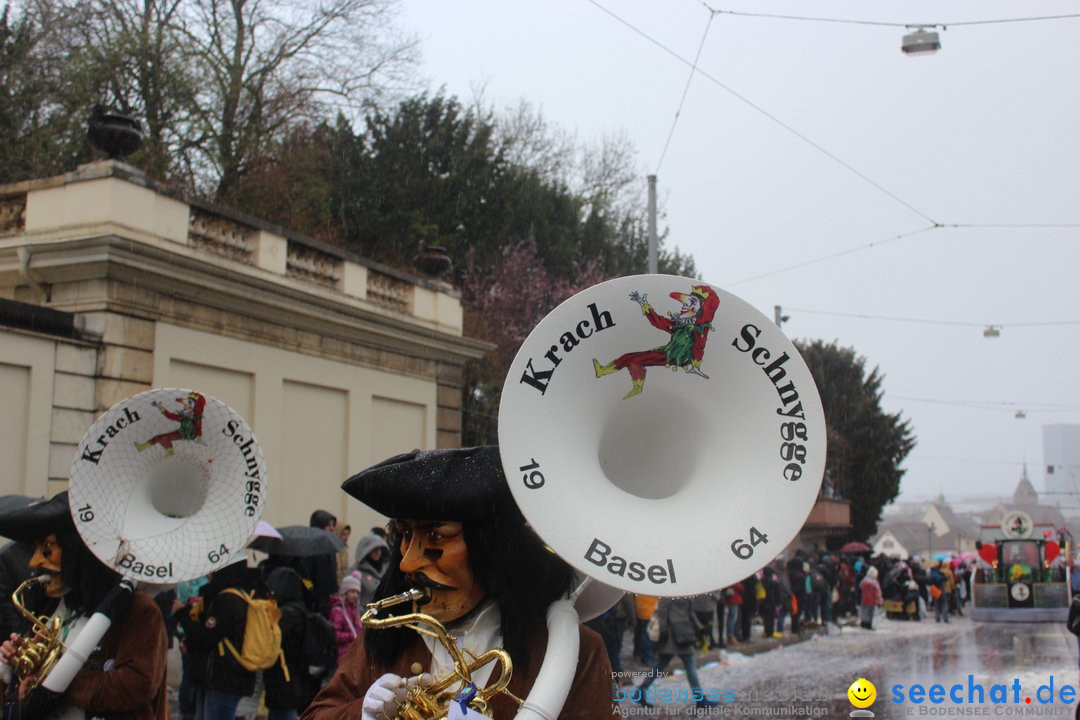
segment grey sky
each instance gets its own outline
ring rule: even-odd
[[[1042,425],[1080,422],[1080,285],[1075,280],[1080,252],[1080,181],[1080,18],[1003,24],[949,25],[937,55],[907,58],[899,50],[904,28],[714,15],[698,0],[633,1],[617,0],[405,0],[404,24],[421,37],[425,76],[467,100],[482,85],[487,101],[510,106],[523,98],[541,107],[547,119],[587,140],[623,131],[637,147],[643,176],[656,170],[671,243],[694,255],[701,277],[742,297],[770,317],[778,303],[792,319],[783,327],[791,338],[833,340],[854,348],[885,375],[885,407],[910,419],[920,443],[907,460],[901,500],[933,495],[1011,494],[1025,460],[1036,489],[1043,489]],[[1028,1],[889,2],[742,0],[708,4],[720,10],[904,23],[945,23],[1080,13],[1076,2]],[[662,164],[657,167],[690,71],[684,60],[693,60],[708,26],[696,74]],[[984,339],[982,325],[1002,325],[1000,338]],[[934,321],[930,323],[848,317],[841,314]],[[1074,227],[984,227],[1058,224]],[[1063,504],[1080,505],[1080,498],[1062,498]]]

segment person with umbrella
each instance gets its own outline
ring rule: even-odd
[[[306,556],[303,564],[305,575],[312,584],[312,592],[315,604],[315,610],[325,616],[329,615],[329,598],[338,591],[337,572],[337,548],[324,554]],[[335,516],[324,510],[317,510],[312,513],[308,526],[326,531],[331,536],[337,538],[335,532],[337,520]]]

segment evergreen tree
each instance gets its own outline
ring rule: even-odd
[[[882,378],[876,367],[867,373],[865,358],[857,355],[855,350],[819,341],[796,343],[810,370],[820,393],[827,427],[827,459],[823,484],[825,494],[833,494],[850,501],[852,528],[849,538],[835,538],[840,544],[848,539],[866,540],[875,532],[882,508],[898,496],[904,470],[899,466],[917,443],[908,420],[902,420],[899,413],[885,413],[880,406]]]

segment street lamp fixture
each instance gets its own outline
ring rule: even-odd
[[[983,332],[984,337],[989,338],[995,338],[1000,336],[1000,327],[992,325],[987,325]]]
[[[928,28],[934,28],[938,26],[930,26],[908,26],[909,31],[914,27],[914,31],[903,36],[901,50],[908,56],[933,54],[942,48],[937,30],[928,30]]]

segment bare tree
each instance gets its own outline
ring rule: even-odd
[[[196,98],[198,133],[207,138],[198,158],[216,177],[215,197],[225,201],[237,188],[250,162],[289,126],[299,121],[328,116],[330,110],[349,110],[353,116],[372,106],[401,87],[414,60],[415,42],[393,31],[393,0],[330,0],[326,2],[298,4],[281,0],[193,0],[184,29],[200,83]]]
[[[103,103],[137,117],[143,125],[145,136],[143,148],[133,160],[153,177],[191,183],[191,178],[180,159],[201,143],[202,138],[192,133],[196,75],[187,54],[182,29],[184,25],[183,0],[93,0],[81,4],[85,21],[76,28],[71,47],[70,70],[72,85],[83,89],[86,104]]]
[[[154,176],[182,182],[190,190],[226,201],[233,197],[252,161],[299,122],[314,125],[342,113],[354,120],[377,104],[396,100],[411,88],[416,42],[395,30],[397,0],[326,0],[298,3],[287,0],[21,0],[19,8],[42,39],[33,47],[33,57],[47,57],[51,62],[30,65],[36,88],[50,80],[39,110],[70,117],[69,138],[74,127],[84,127],[89,107],[102,102],[140,117],[147,135],[142,151],[131,159]]]
[[[573,134],[552,125],[543,115],[542,111],[523,99],[515,108],[511,108],[496,121],[493,116],[486,118],[496,128],[498,140],[505,150],[506,158],[511,164],[532,169],[545,181],[566,183],[575,163],[576,140]]]
[[[45,0],[28,0],[16,5],[5,5],[0,20],[0,176],[4,181],[61,172],[88,158],[89,152],[84,141],[86,114],[82,111],[84,94],[75,88],[70,73],[71,35],[82,24],[83,14],[79,7]]]
[[[641,192],[645,185],[644,173],[637,165],[637,151],[629,137],[623,132],[605,135],[595,144],[582,147],[578,155],[576,184],[589,206],[606,212],[617,211],[632,215],[640,214],[644,206]]]

